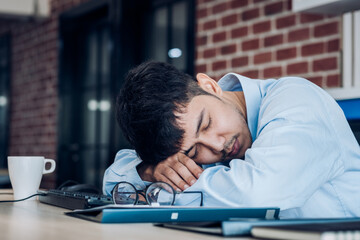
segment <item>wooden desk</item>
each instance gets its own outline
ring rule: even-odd
[[[13,203],[0,203],[0,238],[3,240],[12,239],[16,240],[23,239],[29,240],[34,239],[39,240],[43,239],[60,240],[74,239],[81,240],[99,240],[103,239],[114,240],[120,239],[145,240],[161,240],[208,239],[227,239],[222,237],[184,231],[156,227],[151,224],[101,224],[71,217],[64,215],[65,209],[43,204],[37,201],[29,201]],[[0,190],[0,200],[11,200],[13,196],[5,193],[11,193],[11,190]],[[232,240],[239,239],[250,239],[248,238],[231,238]]]

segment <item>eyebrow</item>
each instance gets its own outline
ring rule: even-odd
[[[195,137],[198,138],[200,130],[200,128],[202,124],[204,116],[205,110],[205,108],[203,108],[198,118],[198,122],[196,130]],[[191,146],[188,150],[184,151],[184,154],[188,156],[188,154],[192,149],[194,146],[195,145]]]

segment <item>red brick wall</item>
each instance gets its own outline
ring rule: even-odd
[[[58,80],[58,17],[62,12],[87,0],[51,0],[51,17],[45,20],[40,21],[20,19],[0,19],[0,34],[7,33],[11,33],[11,45],[12,49],[11,64],[11,102],[10,125],[9,155],[23,155],[44,156],[48,158],[56,159],[57,144],[58,90],[57,92]],[[55,183],[55,174],[51,174],[44,177],[42,187],[52,187]]]
[[[231,71],[253,78],[276,78],[291,75],[302,76],[323,87],[336,87],[341,85],[340,72],[340,49],[341,17],[295,13],[291,12],[291,0],[197,0],[196,64],[196,71],[207,73],[216,79]]]

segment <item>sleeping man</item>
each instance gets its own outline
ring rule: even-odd
[[[258,207],[277,206],[281,209],[280,217],[360,217],[360,148],[340,107],[325,91],[308,81],[297,77],[286,77],[279,79],[255,80],[233,73],[227,74],[217,82],[204,74],[198,74],[195,79],[166,63],[154,62],[145,62],[130,71],[117,100],[117,119],[123,132],[135,150],[120,150],[116,156],[115,161],[105,172],[103,190],[105,194],[110,194],[115,184],[121,181],[130,182],[139,189],[143,189],[151,182],[161,181],[168,183],[178,191],[201,191],[204,195],[204,206]],[[188,204],[185,199],[174,204]]]

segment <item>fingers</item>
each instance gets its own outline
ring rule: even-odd
[[[171,185],[175,190],[179,192],[184,190],[190,186],[171,168],[167,168],[166,171],[162,172],[162,173],[157,175],[156,177],[157,181],[160,181],[165,182]]]
[[[155,168],[154,172],[154,176],[157,181],[162,181],[168,183],[178,191],[180,190],[184,190],[195,183],[197,179],[203,171],[202,168],[197,165],[194,161],[183,154],[177,154],[170,157],[164,161],[160,162]]]
[[[175,164],[171,166],[174,171],[178,174],[179,178],[181,178],[185,184],[184,186],[180,186],[182,190],[186,189],[187,188],[195,183],[197,179],[187,167],[180,162],[176,162]]]
[[[182,156],[179,157],[179,160],[192,174],[194,176],[198,179],[203,171],[203,170],[200,166],[196,164],[197,163],[185,155],[183,153]]]

